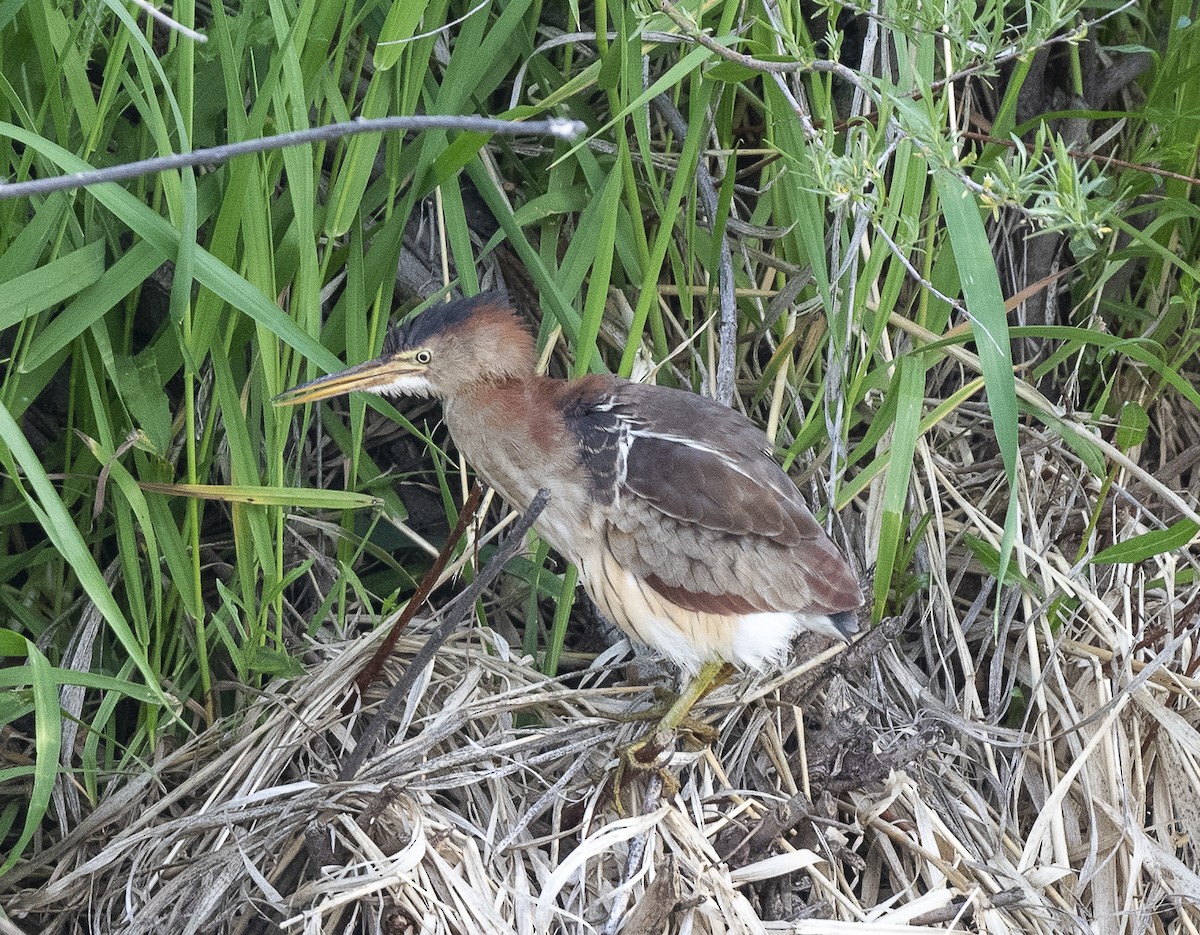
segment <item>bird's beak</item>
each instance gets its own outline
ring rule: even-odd
[[[385,357],[363,363],[305,383],[284,391],[274,398],[273,404],[281,407],[313,402],[358,391],[379,393],[389,389],[397,389],[406,380],[422,372],[424,368],[412,361],[393,357]]]

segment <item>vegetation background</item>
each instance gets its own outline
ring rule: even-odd
[[[17,182],[363,117],[417,114],[576,118],[587,126],[576,141],[449,131],[357,136],[59,192],[0,199],[0,838],[0,931],[782,931],[1195,932],[1200,926],[1200,644],[1200,383],[1197,260],[1200,50],[1193,6],[1179,2],[796,3],[767,0],[543,4],[535,0],[176,3],[169,14],[205,42],[117,1],[10,0],[0,3],[0,176]],[[702,708],[718,739],[676,755],[677,795],[612,798],[613,749],[639,729],[620,716],[652,698],[604,642],[570,570],[533,542],[387,720],[387,747],[351,782],[337,776],[365,718],[430,632],[415,621],[360,708],[352,682],[456,523],[467,482],[432,408],[356,399],[321,413],[274,409],[270,399],[288,385],[378,352],[387,321],[426,300],[503,285],[540,333],[552,373],[610,369],[725,397],[755,418],[868,581],[875,635],[851,653],[806,649],[819,663],[723,687]],[[491,556],[498,509],[456,545],[432,603],[438,607]]]

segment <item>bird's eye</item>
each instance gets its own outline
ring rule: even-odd
[[[431,363],[432,355],[428,349],[421,349],[415,353],[414,358],[416,362],[423,365]]]

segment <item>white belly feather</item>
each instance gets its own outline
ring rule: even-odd
[[[786,612],[757,612],[727,615],[688,610],[668,600],[635,576],[617,565],[608,550],[598,549],[580,562],[581,578],[589,594],[606,616],[626,633],[660,652],[690,674],[695,675],[706,662],[722,660],[742,667],[760,671],[768,665],[784,663],[793,638],[802,630],[812,630],[838,636],[838,630],[826,616]]]

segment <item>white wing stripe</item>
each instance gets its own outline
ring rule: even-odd
[[[628,434],[631,438],[629,445],[625,445],[622,438],[623,454],[621,468],[621,480],[624,481],[628,449],[632,444],[632,440],[638,438],[654,439],[684,446],[716,457],[726,466],[757,484],[761,480],[742,467],[725,452],[700,442],[694,438],[656,432],[650,429],[629,427]],[[623,425],[630,424],[623,421]]]

